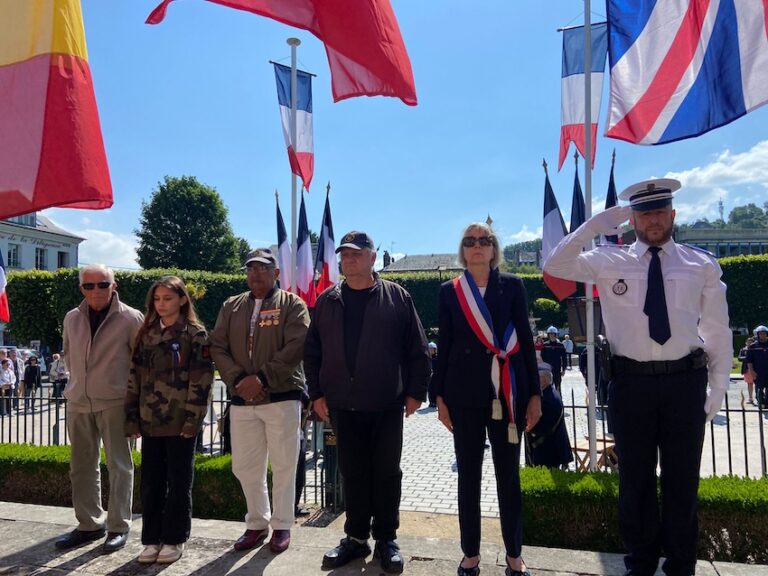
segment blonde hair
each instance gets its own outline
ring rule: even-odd
[[[493,256],[489,267],[492,269],[498,268],[502,260],[502,252],[499,245],[498,239],[489,225],[485,223],[477,222],[473,222],[465,228],[461,236],[458,249],[458,260],[465,269],[467,266],[467,262],[463,252],[464,248],[462,244],[463,238],[472,230],[476,229],[480,230],[491,239],[491,241],[493,248]]]

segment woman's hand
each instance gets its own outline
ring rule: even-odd
[[[443,399],[442,396],[437,396],[436,401],[438,412],[438,418],[441,423],[451,432],[453,432],[453,427],[448,408]]]
[[[542,414],[541,405],[541,399],[539,395],[534,395],[529,398],[526,413],[526,426],[525,431],[530,432],[536,425],[540,419]]]

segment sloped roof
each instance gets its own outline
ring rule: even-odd
[[[448,270],[462,270],[463,268],[459,262],[455,253],[447,254],[406,255],[383,269],[383,272],[429,271],[435,271],[439,269]]]

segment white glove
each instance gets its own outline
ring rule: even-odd
[[[614,206],[595,215],[588,220],[585,225],[596,235],[614,235],[618,233],[617,229],[620,225],[629,220],[632,210],[629,206]]]
[[[710,422],[715,417],[719,411],[721,409],[726,392],[724,389],[710,389],[709,393],[705,402],[704,411],[707,413],[706,422]]]

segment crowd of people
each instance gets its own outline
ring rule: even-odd
[[[498,270],[502,254],[496,233],[486,224],[472,223],[462,232],[457,254],[464,272],[439,288],[439,344],[429,343],[409,292],[374,272],[375,244],[365,232],[353,231],[343,237],[337,250],[344,280],[321,294],[312,313],[298,296],[280,288],[278,258],[266,247],[249,252],[243,263],[249,289],[224,301],[210,335],[200,322],[185,284],[173,275],[153,282],[142,313],[120,301],[112,269],[94,264],[80,270],[81,304],[64,318],[64,354],[50,368],[67,400],[72,496],[78,526],[55,543],[62,550],[105,537],[105,553],[124,547],[131,524],[133,480],[130,440],[142,437],[142,470],[140,488],[143,516],[141,563],[172,563],[179,559],[190,536],[195,444],[206,414],[215,366],[230,395],[232,470],[241,485],[246,502],[245,529],[233,548],[244,552],[265,542],[275,555],[289,549],[296,510],[297,467],[302,455],[303,406],[309,401],[316,416],[334,429],[346,503],[345,537],[321,558],[324,569],[334,569],[372,553],[386,573],[402,573],[406,562],[397,542],[402,475],[403,416],[410,417],[428,398],[453,439],[458,475],[458,506],[462,558],[457,568],[458,576],[477,576],[480,571],[480,492],[486,439],[490,444],[498,495],[507,576],[530,576],[522,555],[523,529],[519,466],[523,438],[526,464],[564,468],[573,458],[565,426],[560,390],[563,374],[572,368],[573,341],[550,325],[543,339],[530,331],[526,290],[520,277]],[[614,349],[607,395],[619,458],[619,529],[627,549],[626,576],[651,576],[663,552],[667,576],[689,576],[694,573],[697,531],[696,495],[705,421],[719,411],[727,385],[732,350],[724,288],[715,258],[672,240],[674,180],[655,180],[630,187],[622,195],[631,205],[599,213],[561,241],[545,263],[545,271],[554,276],[598,283],[607,335]],[[768,362],[768,328],[762,325],[744,355],[745,371],[764,403]],[[638,238],[631,246],[584,249],[596,235],[612,233],[629,218]],[[99,445],[104,446],[111,483],[106,511],[100,501]],[[2,358],[0,389],[12,390],[15,369],[10,358]],[[656,478],[657,454],[661,454],[661,515],[657,501]],[[267,481],[268,462],[272,472],[271,496]]]
[[[42,370],[37,356],[28,352],[19,353],[15,348],[8,349],[0,347],[0,418],[10,415],[13,410],[24,412],[35,412],[35,401],[42,385]],[[61,369],[66,380],[66,369],[65,364],[55,366],[57,370]],[[59,372],[51,372],[52,375]]]

